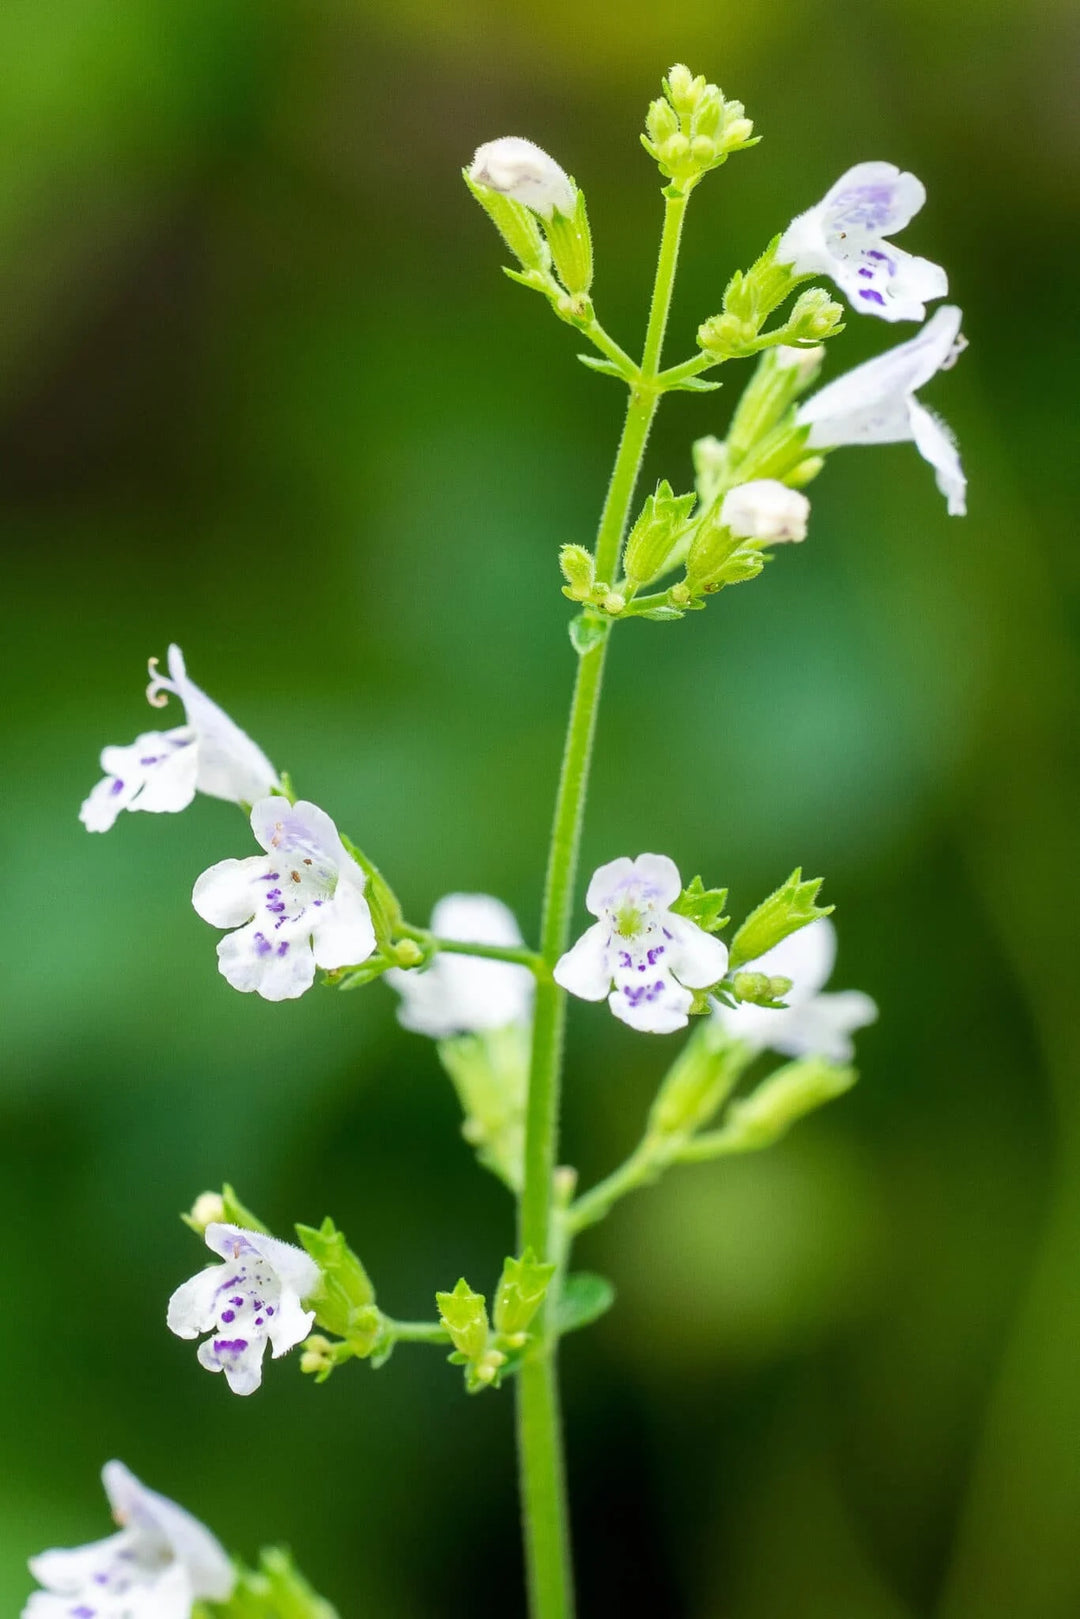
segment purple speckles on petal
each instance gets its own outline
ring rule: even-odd
[[[268,1306],[266,1310],[266,1315],[269,1317],[273,1317],[275,1313],[274,1307]]]
[[[264,1324],[264,1320],[261,1316],[256,1318],[255,1323],[256,1327],[262,1327]]]
[[[70,1613],[73,1619],[95,1619],[97,1610],[84,1604],[71,1608]]]
[[[110,790],[110,795],[115,796],[124,790],[124,781],[119,778],[114,778]]]
[[[214,1340],[213,1349],[215,1354],[240,1354],[246,1351],[249,1346],[248,1340],[239,1338],[234,1340],[220,1339]]]
[[[647,962],[650,967],[655,965],[657,961],[665,952],[665,946],[661,945],[649,949],[647,953]]]
[[[277,956],[281,958],[287,955],[290,947],[288,941],[281,941],[277,947]]]
[[[237,1308],[241,1308],[244,1303],[244,1297],[241,1294],[230,1299],[230,1304]]]
[[[257,932],[253,937],[253,941],[256,953],[259,957],[264,957],[271,952],[272,946],[261,932]]]
[[[231,1324],[235,1319],[235,1312],[231,1309],[226,1309],[220,1316],[221,1323],[226,1326]]]
[[[873,302],[878,305],[884,306],[886,301],[883,295],[879,292],[870,288],[859,288],[859,296],[865,300]]]
[[[633,965],[632,956],[627,952],[623,951],[619,953],[618,960],[619,966],[625,969],[630,969]]]

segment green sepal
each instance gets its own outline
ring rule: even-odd
[[[665,385],[664,392],[679,391],[688,391],[698,393],[714,392],[724,385],[719,381],[708,380],[700,377],[690,377],[685,379],[671,383]]]
[[[402,908],[392,889],[373,862],[345,834],[340,834],[342,844],[350,855],[365,873],[366,880],[364,894],[369,908],[376,937],[380,945],[389,945],[403,920]]]
[[[718,932],[728,924],[731,918],[722,914],[728,896],[728,889],[706,889],[700,875],[696,875],[670,907],[673,911],[687,918],[708,933]]]
[[[556,209],[549,220],[543,221],[543,227],[559,278],[568,293],[574,298],[588,295],[593,277],[593,259],[591,233],[584,194],[571,179],[575,192],[574,206],[571,215],[563,215]]]
[[[520,1258],[507,1257],[496,1291],[492,1314],[495,1331],[501,1336],[514,1337],[526,1331],[543,1302],[551,1279],[556,1269],[555,1263],[539,1262],[532,1248],[526,1248]]]
[[[751,1046],[730,1037],[718,1019],[709,1019],[697,1027],[676,1058],[662,1081],[649,1113],[648,1133],[651,1138],[685,1138],[706,1125],[731,1094],[755,1054]],[[709,1011],[709,991],[699,992],[705,1002],[703,1010]]]
[[[580,363],[592,370],[622,380],[631,380],[634,373],[627,370],[614,361],[598,356],[582,353],[576,356]]]
[[[503,240],[526,269],[546,270],[551,263],[551,256],[536,217],[524,204],[474,180],[467,170],[463,170],[463,177],[470,192],[491,219]]]
[[[731,1103],[718,1134],[728,1142],[728,1151],[755,1151],[770,1146],[784,1135],[798,1120],[848,1091],[858,1080],[857,1070],[851,1066],[831,1063],[820,1057],[809,1057],[788,1063],[767,1078],[746,1099]]]
[[[566,1276],[554,1314],[554,1330],[559,1337],[588,1326],[607,1312],[613,1304],[616,1296],[613,1284],[603,1276],[589,1272],[578,1272]]]
[[[788,936],[813,921],[832,913],[834,906],[818,907],[815,902],[824,878],[803,880],[800,868],[796,868],[786,882],[764,900],[742,923],[732,942],[729,966],[733,969],[748,961],[755,961]]]
[[[347,1341],[355,1354],[362,1358],[370,1355],[378,1340],[382,1325],[382,1317],[375,1305],[375,1290],[361,1261],[349,1247],[344,1236],[328,1216],[318,1229],[297,1223],[295,1230],[301,1245],[319,1267],[322,1274],[322,1286],[313,1299],[317,1324]]]
[[[568,627],[570,638],[575,651],[582,657],[603,643],[610,631],[610,621],[592,613],[581,613],[571,620]]]
[[[456,1350],[463,1354],[469,1362],[477,1360],[485,1352],[490,1334],[485,1297],[473,1291],[466,1280],[461,1277],[452,1292],[437,1292],[435,1298],[440,1317]]]
[[[354,968],[336,969],[325,971],[322,982],[325,986],[343,991],[348,991],[363,987],[379,978],[396,963],[380,953]]]
[[[685,608],[681,609],[668,605],[660,605],[633,616],[635,616],[655,621],[668,622],[679,620],[684,616]]]

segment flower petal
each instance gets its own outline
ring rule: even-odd
[[[250,1231],[243,1233],[248,1245],[270,1265],[284,1288],[291,1290],[302,1300],[317,1291],[322,1274],[318,1265],[302,1248],[260,1232]],[[228,1239],[221,1234],[239,1229],[226,1226],[212,1226],[207,1228],[207,1243],[218,1252],[222,1252],[217,1243]],[[209,1241],[210,1231],[214,1231],[214,1242]]]
[[[524,941],[513,913],[501,900],[487,894],[453,893],[440,898],[433,909],[431,917],[431,930],[436,936],[462,942],[487,944],[510,947],[520,946]]]
[[[102,1472],[103,1485],[116,1517],[130,1528],[154,1534],[167,1543],[189,1583],[189,1597],[219,1601],[227,1600],[235,1583],[235,1574],[231,1563],[217,1539],[193,1516],[168,1498],[147,1488],[121,1462],[113,1460],[107,1463]]]
[[[818,995],[784,1014],[786,1021],[769,1043],[770,1048],[789,1056],[819,1056],[835,1063],[849,1062],[854,1054],[853,1031],[874,1022],[879,1012],[873,1000],[861,992],[852,990]]]
[[[608,932],[606,924],[598,922],[589,928],[560,959],[553,971],[554,981],[570,993],[580,998],[591,1001],[600,1001],[609,993],[612,977],[607,948]]]
[[[230,1391],[241,1396],[249,1395],[258,1389],[262,1380],[262,1363],[267,1341],[266,1337],[230,1339],[221,1335],[206,1340],[199,1346],[197,1357],[202,1367],[212,1372],[224,1372]]]
[[[267,874],[267,861],[262,855],[241,859],[225,859],[204,871],[196,881],[192,893],[192,904],[199,916],[214,926],[236,928],[250,921],[258,907],[261,891],[256,884]]]
[[[280,1358],[308,1337],[315,1320],[315,1310],[303,1311],[294,1293],[290,1293],[282,1297],[274,1318],[269,1326],[267,1335],[272,1346],[272,1358]]]
[[[589,912],[597,916],[613,901],[625,884],[633,879],[635,863],[628,857],[623,856],[596,868],[587,890],[585,904]]]
[[[871,160],[852,166],[830,189],[824,200],[831,228],[865,231],[880,236],[892,236],[907,226],[926,201],[925,187],[914,174],[900,171],[896,165],[887,162]]]
[[[910,395],[948,362],[958,338],[962,316],[957,306],[942,306],[915,337],[862,364],[819,390],[798,407],[797,424],[810,426],[809,447],[830,448],[844,444],[900,442],[914,437],[910,414]]]
[[[77,1594],[114,1563],[118,1554],[126,1549],[129,1539],[127,1533],[120,1533],[80,1547],[68,1549],[50,1549],[29,1559],[29,1569],[35,1580],[55,1594],[70,1596]]]
[[[912,401],[910,412],[911,425],[915,444],[923,458],[933,466],[938,489],[945,496],[949,515],[966,515],[966,481],[955,440],[945,423],[917,401]]]
[[[283,796],[268,796],[254,803],[251,814],[251,826],[257,840],[266,851],[295,852],[300,855],[304,851],[338,870],[348,863],[355,864],[343,846],[335,824],[329,815],[311,801],[298,800],[293,806]]]
[[[189,723],[195,728],[198,740],[198,791],[231,802],[251,804],[271,791],[278,783],[277,773],[265,754],[239,726],[188,677],[180,648],[173,643],[167,652],[172,688],[184,704]]]
[[[646,885],[652,902],[657,909],[666,910],[679,896],[682,891],[682,880],[675,862],[665,855],[643,853],[632,862],[634,877]]]
[[[217,948],[219,970],[232,987],[243,993],[257,992],[264,999],[275,1002],[300,997],[314,983],[316,965],[309,938],[295,933],[290,937],[276,937],[271,941],[254,921],[219,940]]]
[[[660,1034],[673,1032],[686,1025],[693,998],[690,992],[677,983],[671,975],[665,972],[643,984],[630,984],[614,989],[608,998],[610,1009],[617,1018],[639,1031]]]
[[[203,1270],[174,1291],[168,1303],[166,1322],[168,1329],[182,1339],[193,1339],[205,1332],[213,1330],[217,1322],[217,1298],[221,1276],[221,1265],[213,1265]]]
[[[669,912],[664,919],[664,927],[673,937],[674,944],[669,961],[670,969],[682,984],[697,989],[707,988],[719,982],[725,975],[728,965],[728,950],[722,941],[705,931],[688,918]]]
[[[323,903],[321,909],[307,914],[317,918],[311,930],[315,964],[325,971],[362,963],[374,952],[377,943],[369,907],[362,888],[362,874],[357,870],[358,882],[343,874],[332,897]]]

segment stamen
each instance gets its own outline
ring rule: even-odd
[[[175,693],[176,688],[169,678],[158,673],[159,658],[151,657],[148,661],[148,669],[150,680],[146,693],[148,703],[156,708],[162,708],[166,706],[168,701],[168,694]]]

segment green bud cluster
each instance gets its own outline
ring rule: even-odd
[[[627,539],[624,557],[624,572],[629,583],[635,586],[646,583],[663,572],[671,555],[686,532],[689,519],[696,498],[693,493],[676,497],[668,481],[662,481],[648,498]]]
[[[752,121],[746,117],[742,102],[726,100],[721,90],[702,76],[694,77],[686,66],[676,63],[663,82],[664,95],[651,103],[646,119],[646,131],[641,142],[678,193],[687,193],[707,172],[721,165],[732,153],[756,143]]]
[[[527,1330],[543,1303],[555,1266],[539,1262],[530,1248],[518,1259],[507,1257],[496,1291],[494,1309],[494,1327],[489,1319],[485,1297],[475,1292],[462,1277],[451,1292],[437,1292],[436,1301],[441,1321],[454,1347],[449,1361],[464,1368],[466,1391],[474,1394],[492,1386],[498,1386],[505,1372],[513,1369],[513,1357],[521,1354],[530,1339]]]
[[[781,1008],[786,1004],[783,998],[792,988],[792,980],[782,976],[771,976],[761,973],[737,972],[732,980],[731,989],[737,1001],[747,1002],[769,1008]]]
[[[756,960],[792,933],[821,917],[831,914],[834,906],[818,907],[815,902],[824,879],[802,879],[801,868],[796,868],[786,882],[760,904],[743,922],[732,940],[729,965],[733,969],[748,961]]]
[[[748,271],[735,271],[725,290],[722,312],[703,323],[697,334],[698,345],[707,354],[719,361],[742,356],[752,351],[766,320],[804,277],[795,276],[790,266],[776,263],[775,253],[779,240],[777,236]]]

